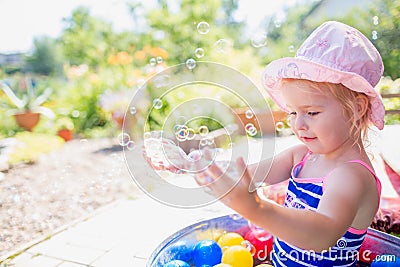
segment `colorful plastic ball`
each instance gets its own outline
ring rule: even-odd
[[[184,261],[178,260],[173,260],[163,265],[163,267],[190,267],[190,265]]]
[[[179,241],[174,243],[170,245],[167,251],[168,254],[170,259],[179,260],[186,261],[184,262],[189,262],[192,258],[194,243],[193,241],[181,240]]]
[[[193,262],[195,263],[196,267],[200,267],[204,265],[209,265],[213,266],[219,263],[221,263],[222,254],[222,250],[220,246],[213,240],[200,240],[202,241],[198,241],[194,247],[193,252]]]
[[[262,264],[257,265],[254,267],[273,267],[273,265],[264,263]]]
[[[228,246],[239,245],[244,241],[244,239],[240,234],[233,232],[227,232],[220,237],[217,242],[220,247],[223,248]]]
[[[252,254],[244,247],[240,245],[233,245],[235,246],[228,247],[224,252],[222,256],[222,263],[230,264],[233,267],[253,267],[253,263],[254,263]]]
[[[221,264],[214,265],[214,267],[232,267],[232,265],[224,263],[219,263]]]
[[[250,231],[245,235],[245,239],[247,240],[254,246],[255,250],[254,256],[256,259],[264,261],[269,255],[273,248],[273,236],[265,231],[262,235],[262,238],[260,238],[261,234],[259,233],[255,233],[254,231]]]

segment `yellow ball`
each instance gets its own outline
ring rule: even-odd
[[[262,264],[255,266],[256,267],[273,267],[273,265],[269,264]]]
[[[218,239],[218,242],[217,242],[220,247],[223,248],[235,245],[241,245],[241,244],[244,240],[244,239],[240,234],[233,232],[229,232],[224,234]]]
[[[214,265],[214,267],[232,267],[232,265],[223,263],[219,263],[221,264]]]
[[[244,247],[240,245],[235,245],[228,247],[223,253],[221,263],[229,264],[233,267],[253,267],[253,257],[250,252]]]

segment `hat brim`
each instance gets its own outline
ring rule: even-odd
[[[354,91],[366,94],[370,98],[371,106],[370,120],[380,131],[384,126],[384,118],[385,110],[381,96],[367,80],[361,76],[355,73],[337,70],[302,58],[281,58],[283,59],[278,59],[268,64],[262,76],[262,84],[276,104],[283,110],[288,111],[286,105],[285,101],[280,90],[282,78],[304,79],[316,82],[327,82],[337,84],[341,83],[348,88]]]

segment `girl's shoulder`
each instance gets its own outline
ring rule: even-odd
[[[307,153],[310,153],[310,150],[303,144],[299,144],[290,148],[290,153],[291,151],[293,159],[293,163],[297,163],[303,160]]]

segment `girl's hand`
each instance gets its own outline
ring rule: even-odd
[[[142,150],[143,156],[151,167],[156,170],[166,170],[175,173],[181,172],[184,168],[185,163],[189,158],[184,151],[171,140],[164,138],[163,139],[157,138],[146,138]]]
[[[207,169],[199,172],[194,175],[197,183],[204,188],[207,193],[218,199],[231,208],[241,214],[246,214],[250,211],[254,212],[254,208],[257,207],[260,200],[257,195],[256,190],[252,182],[252,178],[242,157],[241,157],[236,160],[236,164],[229,162],[229,166],[222,166],[220,163],[212,162],[211,156],[209,150],[204,150],[204,159],[209,162]],[[195,168],[200,170],[199,165],[201,161],[197,161],[193,163],[198,166]]]

